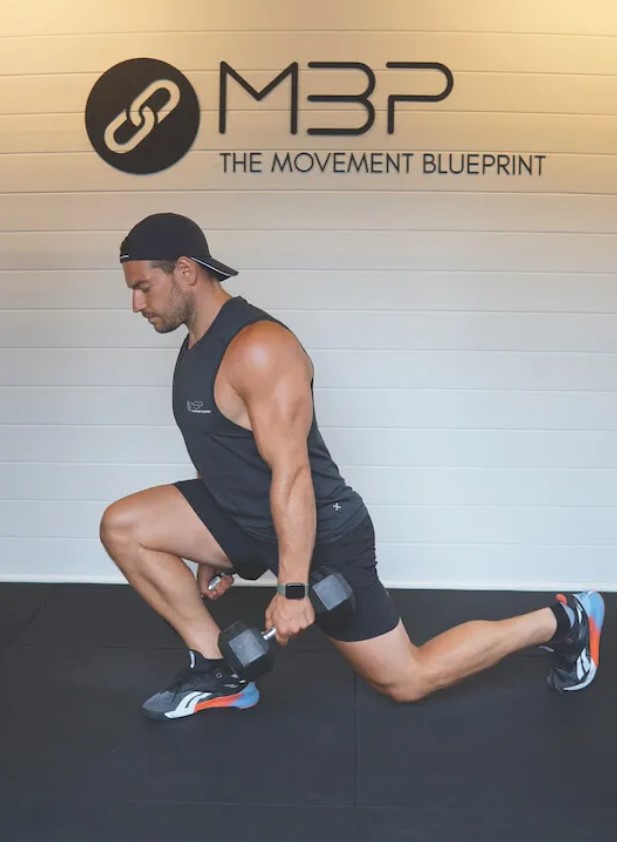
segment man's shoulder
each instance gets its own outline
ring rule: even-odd
[[[283,371],[297,370],[298,374],[306,373],[312,376],[312,364],[308,355],[294,334],[284,326],[276,322],[263,320],[255,322],[245,327],[234,337],[225,354],[226,369],[231,376],[240,375],[243,381],[252,376],[270,375],[274,377]]]
[[[290,353],[303,350],[299,341],[290,329],[278,322],[267,319],[263,319],[251,323],[242,328],[233,339],[228,349],[232,354],[241,357],[245,355],[253,355],[276,356],[282,353]]]

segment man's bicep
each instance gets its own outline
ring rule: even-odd
[[[307,441],[313,419],[313,403],[310,385],[296,372],[290,371],[278,379],[270,391],[256,394],[248,400],[247,407],[256,443],[261,456],[272,469],[287,464],[291,468],[307,461]]]

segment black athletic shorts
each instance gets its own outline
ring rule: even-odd
[[[372,521],[368,514],[350,533],[331,543],[320,543],[315,546],[311,568],[327,567],[342,573],[355,593],[357,608],[350,622],[330,636],[342,641],[359,641],[374,638],[395,629],[399,621],[399,614],[393,601],[379,579],[376,570],[375,537]],[[246,579],[257,579],[268,570],[278,573],[278,546],[276,542],[262,541],[247,533],[221,508],[200,479],[176,482],[175,486],[182,494],[219,544],[233,565],[239,576]]]

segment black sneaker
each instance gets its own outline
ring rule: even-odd
[[[189,649],[191,666],[177,675],[173,684],[149,698],[142,706],[143,713],[150,718],[160,720],[170,720],[189,716],[204,710],[219,708],[232,708],[247,709],[255,706],[259,700],[259,691],[254,683],[250,683],[230,671],[228,667],[207,661]]]
[[[588,686],[594,679],[599,665],[600,643],[605,611],[603,598],[599,593],[591,591],[567,595],[558,594],[556,599],[574,612],[575,622],[566,636],[561,640],[542,647],[556,656],[557,662],[547,678],[548,686],[559,692],[580,690]]]

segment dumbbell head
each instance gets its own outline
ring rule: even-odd
[[[313,607],[322,627],[326,630],[339,628],[348,622],[352,617],[356,607],[356,600],[354,592],[342,574],[321,567],[310,575],[311,587],[310,596]]]
[[[253,680],[267,672],[273,667],[273,658],[269,641],[256,629],[250,628],[244,623],[239,620],[221,632],[218,641],[219,649],[229,665],[237,674],[249,680]]]

